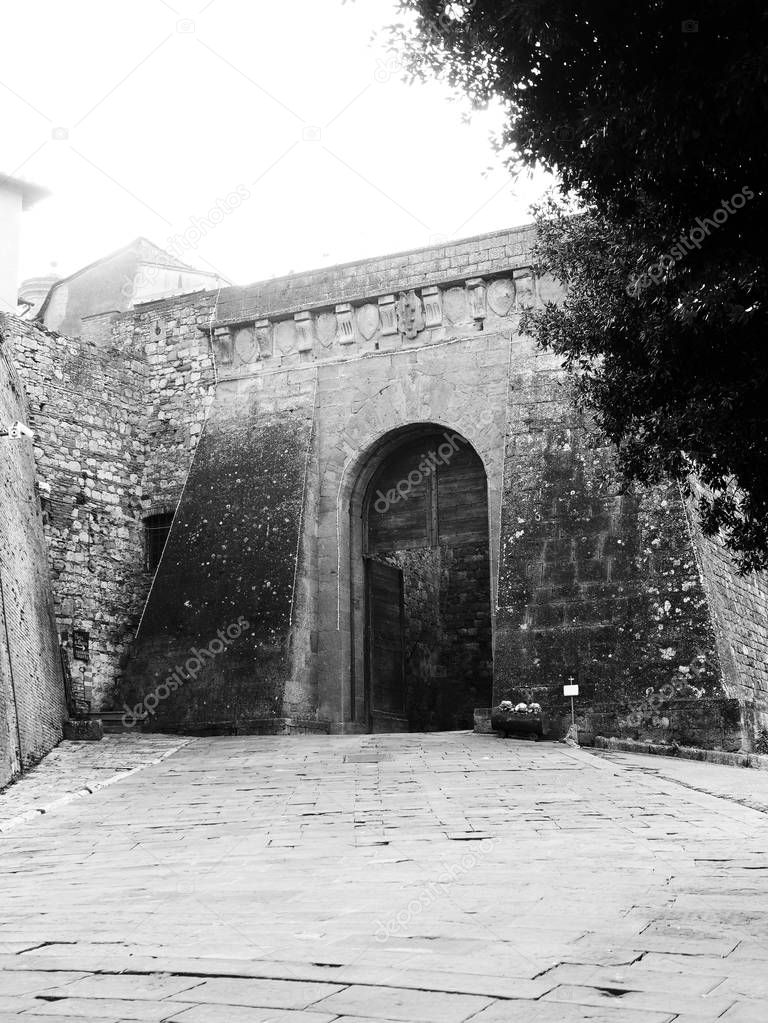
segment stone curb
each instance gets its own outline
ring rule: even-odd
[[[46,803],[41,803],[12,817],[0,822],[0,835],[4,834],[19,825],[41,816],[83,797],[90,795],[143,770],[148,767],[158,764],[195,739],[189,738],[180,741],[178,745],[147,761],[135,767],[118,771],[113,775],[94,783],[92,787],[87,786],[67,793]]]
[[[736,753],[639,741],[635,740],[596,736],[594,742],[594,748],[600,749],[669,757],[705,762],[719,765],[764,770],[768,770],[768,755],[749,753]]]

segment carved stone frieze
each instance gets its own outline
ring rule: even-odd
[[[237,327],[234,332],[234,352],[236,362],[241,365],[247,365],[258,360],[260,356],[258,345],[255,334],[255,329],[253,325]]]
[[[500,316],[507,316],[513,309],[515,302],[515,286],[514,281],[508,278],[499,278],[490,283],[487,290],[487,299],[488,305],[493,312]]]
[[[281,355],[286,356],[294,353],[297,349],[297,333],[295,324],[293,320],[282,320],[275,324],[274,331],[275,346],[277,350]]]
[[[465,288],[460,286],[448,288],[442,295],[442,305],[445,316],[448,321],[455,324],[463,322],[468,318],[467,296]]]
[[[276,354],[284,356],[299,355],[304,359],[330,354],[334,347],[352,345],[359,342],[373,342],[376,349],[387,351],[396,350],[405,339],[412,341],[425,331],[475,322],[481,329],[489,313],[504,318],[524,306],[559,297],[560,289],[556,282],[548,278],[540,281],[535,278],[530,267],[522,267],[489,281],[478,277],[467,279],[464,285],[427,285],[418,293],[414,288],[396,295],[388,294],[354,305],[349,302],[339,303],[332,309],[302,310],[275,322],[263,317],[252,325],[222,326],[214,327],[213,340],[218,362],[223,366],[248,366]]]
[[[443,315],[441,292],[437,286],[432,286],[422,289],[422,297],[424,305],[424,312],[425,326],[428,328],[438,327],[442,325]]]
[[[336,314],[331,311],[325,311],[318,314],[315,325],[317,337],[321,345],[325,348],[330,347],[334,341],[336,337],[338,327]]]
[[[516,307],[520,309],[526,306],[534,305],[536,301],[536,297],[533,274],[529,268],[514,271],[514,276],[516,291]]]
[[[273,355],[273,332],[272,325],[268,319],[261,319],[256,321],[254,329],[260,359],[268,358]]]
[[[228,327],[216,327],[213,332],[213,342],[217,360],[220,365],[231,365],[233,361],[234,341],[232,330]]]
[[[473,319],[481,323],[487,315],[486,300],[486,286],[483,278],[473,278],[466,281],[471,312]]]
[[[401,294],[396,304],[398,330],[406,339],[413,340],[425,327],[424,311],[422,301],[415,291],[411,291]]]
[[[300,353],[305,352],[311,352],[313,348],[313,321],[311,313],[307,310],[294,314],[294,319],[298,341],[297,348]]]
[[[357,325],[361,336],[368,341],[372,339],[376,333],[379,327],[379,310],[377,306],[371,303],[368,303],[358,308],[356,314]]]
[[[338,335],[339,343],[343,345],[352,344],[355,340],[355,332],[353,318],[353,312],[351,304],[347,303],[336,305],[336,315],[338,323]]]
[[[535,279],[535,288],[538,299],[542,303],[551,302],[555,302],[562,298],[564,290],[553,277],[547,274]]]
[[[378,302],[381,325],[381,332],[382,336],[390,336],[398,333],[397,320],[396,301],[394,295],[389,294],[379,297]]]

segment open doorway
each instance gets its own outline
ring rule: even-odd
[[[490,705],[492,680],[491,598],[487,490],[487,478],[481,458],[464,438],[449,430],[429,425],[419,430],[405,429],[400,438],[391,439],[368,484],[362,504],[362,536],[364,603],[364,715],[370,731],[424,731],[472,728],[474,707]]]

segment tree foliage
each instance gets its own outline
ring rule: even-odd
[[[511,167],[544,166],[558,175],[561,191],[537,210],[539,270],[553,273],[569,290],[564,304],[529,312],[525,324],[541,345],[559,353],[577,375],[580,398],[618,449],[621,466],[628,479],[648,483],[670,475],[686,486],[693,473],[711,492],[701,499],[702,523],[709,534],[720,531],[744,570],[768,567],[768,276],[765,269],[768,75],[768,7],[751,0],[581,2],[529,0],[496,4],[481,0],[401,0],[404,21],[392,27],[393,42],[414,76],[440,75],[479,105],[496,96],[505,104],[506,120],[501,143]]]

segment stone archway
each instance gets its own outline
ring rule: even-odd
[[[462,435],[436,424],[422,423],[399,428],[386,435],[371,451],[354,486],[351,503],[352,602],[353,698],[358,722],[373,731],[414,730],[443,730],[472,727],[472,708],[489,705],[492,683],[491,596],[487,477],[481,457]]]

